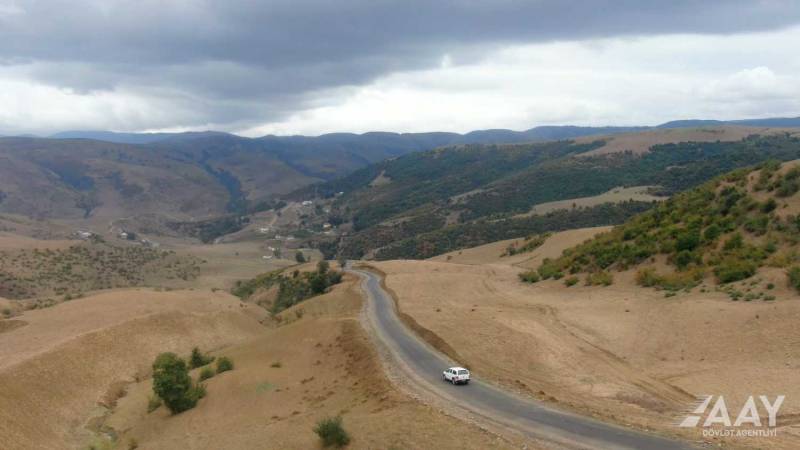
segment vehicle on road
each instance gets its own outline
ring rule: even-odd
[[[467,369],[460,367],[452,367],[444,370],[442,377],[444,381],[448,381],[455,385],[458,384],[468,384],[470,380],[470,373]]]

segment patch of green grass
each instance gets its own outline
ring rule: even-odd
[[[256,392],[259,393],[267,392],[274,389],[275,387],[276,386],[271,383],[267,382],[261,382],[263,383],[259,383],[256,387]]]

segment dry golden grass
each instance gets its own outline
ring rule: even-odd
[[[606,145],[582,155],[586,156],[598,155],[628,151],[629,150],[637,154],[646,152],[654,145],[688,141],[701,142],[728,141],[737,141],[753,134],[767,135],[788,132],[797,134],[797,129],[789,129],[754,127],[726,126],[717,126],[713,127],[663,129],[599,137],[595,136],[579,138],[575,141],[585,143],[603,139],[607,141]]]
[[[651,186],[636,186],[632,187],[616,187],[600,195],[542,203],[534,206],[528,213],[517,216],[522,217],[534,215],[543,215],[558,210],[592,207],[606,203],[618,203],[626,201],[640,201],[644,202],[661,201],[666,200],[667,197],[657,196],[653,195],[648,192]]]
[[[141,448],[156,449],[192,448],[243,449],[259,448],[300,449],[317,448],[318,439],[311,429],[319,418],[342,415],[354,449],[391,448],[493,449],[518,447],[403,395],[388,382],[378,359],[357,319],[363,298],[354,278],[348,277],[328,294],[311,299],[281,313],[280,326],[266,318],[266,312],[222,292],[133,290],[102,293],[43,310],[29,311],[18,317],[28,324],[0,333],[0,433],[3,447],[18,449],[85,448],[89,443],[102,444],[107,433],[118,435],[117,448],[126,448],[133,439]],[[156,354],[165,350],[187,355],[194,345],[217,356],[225,355],[234,359],[235,369],[206,380],[208,394],[194,409],[173,417],[163,407],[147,414],[147,402],[151,392],[149,368]]]

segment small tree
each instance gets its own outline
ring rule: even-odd
[[[185,362],[174,353],[169,352],[160,354],[153,363],[153,391],[174,414],[190,409],[196,405],[197,398],[193,393],[192,381],[188,373],[188,369]]]
[[[319,421],[313,430],[320,438],[324,447],[333,446],[339,448],[346,446],[350,442],[350,438],[348,434],[344,429],[342,425],[342,418],[337,416],[333,418],[326,418]]]
[[[301,264],[306,262],[306,260],[302,252],[303,251],[298,250],[295,255],[295,259],[298,263],[302,263]]]

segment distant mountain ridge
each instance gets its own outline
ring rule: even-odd
[[[435,132],[401,133],[376,131],[359,134],[355,133],[332,133],[315,136],[291,135],[284,136],[270,135],[253,138],[242,137],[231,133],[212,131],[170,133],[127,133],[97,130],[73,130],[56,133],[47,137],[54,139],[88,139],[127,144],[145,144],[173,140],[180,140],[216,136],[226,136],[277,143],[291,146],[298,145],[344,144],[375,143],[380,140],[393,141],[396,147],[410,148],[423,147],[427,149],[439,146],[458,144],[504,143],[516,143],[536,141],[568,139],[594,135],[603,135],[642,131],[652,129],[687,128],[729,125],[767,127],[800,127],[800,117],[731,120],[727,121],[703,119],[690,119],[670,121],[656,126],[575,126],[571,125],[539,126],[523,131],[517,131],[506,129],[489,129],[472,131],[462,134],[450,132]]]

